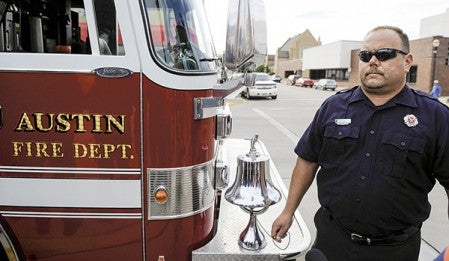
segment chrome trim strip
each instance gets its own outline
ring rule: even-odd
[[[214,160],[192,166],[177,168],[147,168],[148,178],[148,184],[149,220],[170,219],[185,217],[194,215],[203,211],[213,206],[215,195],[215,191],[212,184],[214,169]],[[165,187],[169,192],[169,197],[166,203],[162,204],[158,204],[154,199],[153,194],[156,188],[161,186]]]
[[[137,168],[75,168],[53,167],[37,167],[15,166],[0,166],[0,172],[16,172],[21,173],[25,172],[38,173],[61,173],[65,174],[72,173],[81,174],[79,173],[86,174],[140,174],[141,170]]]
[[[59,178],[0,178],[0,206],[46,207],[109,208],[142,208],[141,197],[141,180],[107,179],[91,179]]]
[[[54,212],[45,212],[9,211],[0,211],[0,214],[5,217],[16,217],[39,218],[92,218],[115,219],[139,219],[142,217],[142,213],[76,213]]]

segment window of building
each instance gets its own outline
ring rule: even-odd
[[[311,70],[310,73],[310,78],[315,80],[324,78],[337,80],[338,81],[347,81],[349,77],[349,73],[347,69],[328,69],[324,70]]]
[[[327,70],[326,71],[326,78],[331,79],[333,79],[339,81],[347,81],[348,79],[349,74],[347,70],[348,69],[329,69]]]
[[[316,80],[323,78],[327,77],[326,76],[326,70],[311,70],[310,73],[310,78]]]
[[[416,66],[412,66],[406,76],[406,81],[409,83],[416,83],[417,77],[417,71],[418,67],[415,65]]]
[[[445,61],[445,65],[449,65],[449,47],[447,48],[448,50]]]

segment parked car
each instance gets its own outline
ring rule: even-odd
[[[245,98],[250,99],[253,97],[271,97],[272,99],[276,99],[277,97],[277,86],[276,84],[267,73],[256,73],[255,84],[252,86],[247,86],[242,92],[242,96],[247,97]]]
[[[329,90],[327,89],[334,90],[335,90],[337,86],[337,84],[335,80],[331,79],[321,79],[314,84],[314,88],[324,90]]]
[[[287,79],[287,85],[295,85],[296,80],[302,77],[299,75],[289,75]]]
[[[310,79],[305,77],[302,77],[300,78],[295,81],[295,85],[297,85],[301,87],[313,87],[314,83],[314,81]]]
[[[271,76],[271,79],[275,82],[276,82],[280,83],[281,81],[281,77],[278,75],[275,74]]]

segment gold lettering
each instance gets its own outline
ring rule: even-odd
[[[32,153],[31,149],[32,143],[30,142],[14,142],[14,141],[12,142],[13,146],[13,152],[12,156],[17,157],[21,155],[22,153],[22,149],[25,145],[26,147],[26,152],[25,156],[28,157],[32,157]]]
[[[78,143],[74,143],[74,158],[83,158],[87,156],[88,150],[87,152],[87,147],[83,144]],[[81,150],[81,154],[80,152]]]
[[[98,144],[89,144],[90,150],[90,154],[89,158],[101,158],[101,153],[98,152],[98,150],[100,147],[100,145]]]
[[[74,158],[104,159],[109,159],[114,156],[123,159],[134,159],[134,156],[130,154],[132,146],[129,144],[103,144],[91,143],[87,144],[77,143],[73,143],[74,154]],[[25,157],[48,158],[63,158],[64,154],[63,143],[57,142],[28,142],[12,141],[12,157]]]
[[[114,152],[115,150],[115,146],[111,144],[103,144],[104,152],[104,158],[110,158],[110,154]]]
[[[131,149],[131,145],[127,144],[119,144],[115,145],[111,144],[100,144],[92,143],[86,144],[74,143],[74,158],[79,158],[100,159],[110,159],[117,150],[121,154],[117,155],[122,159],[134,159],[134,155],[127,155]]]
[[[89,120],[91,119],[90,115],[86,114],[73,114],[71,115],[72,119],[78,120],[77,121],[77,126],[75,132],[86,132],[86,130],[84,126],[84,119]]]
[[[34,131],[33,125],[32,124],[27,114],[28,113],[23,113],[15,130],[18,131]]]
[[[59,132],[68,132],[70,129],[69,116],[68,114],[58,114],[56,118],[57,125],[56,127],[56,131]]]
[[[36,142],[36,157],[42,157],[43,154],[43,157],[50,157],[46,150],[47,150],[47,146],[48,147],[46,143],[38,142]]]
[[[63,151],[62,153],[63,147],[63,143],[55,143],[33,142],[20,142],[12,141],[13,151],[12,156],[15,157],[25,156],[26,157],[45,157],[60,158],[64,156]]]
[[[33,131],[48,132],[52,130],[56,132],[68,132],[74,127],[74,132],[80,133],[84,133],[88,131],[92,133],[112,133],[113,131],[117,131],[122,134],[125,133],[125,121],[126,115],[117,115],[117,116],[106,114],[107,115],[97,114],[85,114],[77,113],[73,114],[61,113],[59,114],[51,113],[36,112],[29,116],[26,112],[22,114],[15,129],[17,131]],[[87,124],[90,120],[91,124]]]
[[[18,157],[22,151],[22,148],[24,144],[22,143],[24,142],[13,142],[15,141],[12,142],[13,146],[13,155],[11,156]]]
[[[26,142],[27,152],[26,156],[28,157],[32,157],[32,142]]]
[[[101,121],[102,115],[94,114],[96,115],[92,115],[94,119],[94,127],[92,131],[92,132],[97,133],[101,133],[104,131],[101,128]]]
[[[124,159],[129,159],[127,158],[133,159],[133,156],[128,157],[127,153],[127,149],[131,149],[131,145],[127,144],[118,144],[117,147],[117,149],[121,148],[121,158]]]
[[[52,156],[54,158],[62,158],[64,155],[62,151],[62,147],[63,147],[62,143],[51,143],[52,147],[52,153],[53,151]]]
[[[105,116],[107,120],[107,128],[106,133],[112,133],[112,131],[111,126],[113,125],[120,133],[124,133],[125,131],[125,125],[124,121],[125,119],[125,115],[119,115],[118,117],[120,118],[120,122],[115,118],[111,115],[105,115]]]
[[[53,120],[54,114],[46,114],[48,118],[48,123],[49,127],[45,128],[43,127],[42,120],[42,116],[44,116],[44,114],[42,113],[34,113],[36,124],[36,126],[37,130],[45,132],[47,132],[53,129]]]

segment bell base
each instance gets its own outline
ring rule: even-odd
[[[264,234],[261,231],[258,226],[256,216],[254,213],[251,213],[249,222],[247,226],[242,232],[240,235],[239,242],[238,241],[239,246],[247,250],[255,251],[258,250],[262,249],[267,245]]]

